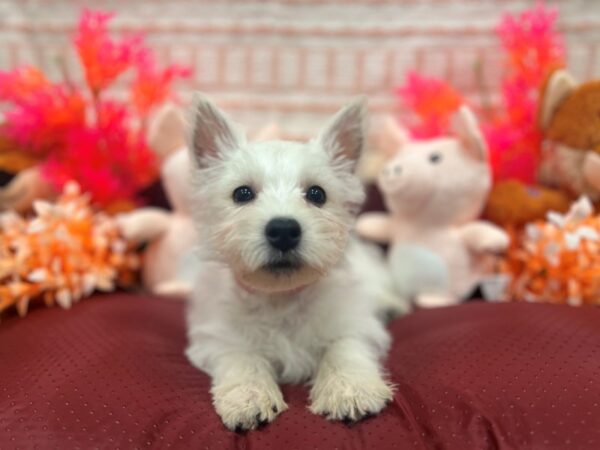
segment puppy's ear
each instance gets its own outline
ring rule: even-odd
[[[342,109],[332,118],[319,135],[318,141],[325,151],[329,153],[333,158],[341,157],[352,162],[354,166],[360,155],[364,144],[365,134],[366,97],[359,97]]]
[[[190,121],[189,146],[193,159],[200,168],[205,167],[210,164],[210,161],[221,158],[229,152],[239,148],[243,143],[243,139],[236,131],[233,125],[223,113],[205,97],[197,92],[194,96],[189,122]]]

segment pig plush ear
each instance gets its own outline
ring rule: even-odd
[[[371,130],[366,148],[356,170],[358,176],[366,183],[370,183],[374,181],[386,163],[391,159],[408,143],[410,139],[408,131],[402,127],[394,117],[387,115],[378,120]]]
[[[383,119],[379,128],[374,137],[374,142],[377,150],[389,157],[393,156],[409,142],[410,138],[408,131],[400,125],[394,117],[387,115]]]
[[[569,95],[573,92],[576,87],[576,83],[569,73],[564,70],[558,70],[553,73],[548,82],[544,91],[539,114],[539,124],[542,129],[547,129],[556,110]]]
[[[469,155],[478,160],[486,161],[488,154],[486,142],[482,134],[477,121],[473,113],[469,107],[462,105],[459,109],[454,118],[454,125],[453,127],[463,146],[469,154]]]
[[[150,148],[153,149],[162,160],[167,159],[172,153],[185,146],[185,119],[181,110],[175,104],[169,103],[160,109],[150,124],[147,138]]]
[[[366,101],[364,97],[360,97],[352,102],[337,113],[328,123],[318,137],[318,142],[326,152],[328,152],[334,159],[341,158],[351,162],[354,167],[362,151],[365,138],[365,129]]]
[[[189,146],[193,159],[200,168],[206,167],[216,160],[223,158],[227,153],[235,150],[244,144],[244,138],[236,132],[235,128],[228,118],[214,105],[200,93],[196,93],[194,98],[189,120],[191,124],[189,136]]]

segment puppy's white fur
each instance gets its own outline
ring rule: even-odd
[[[389,346],[389,336],[376,314],[380,291],[373,288],[386,283],[381,257],[349,238],[357,210],[364,198],[363,189],[353,170],[363,143],[364,106],[362,101],[354,102],[337,114],[316,139],[306,144],[278,141],[250,143],[236,131],[227,118],[202,96],[195,99],[191,122],[190,145],[195,163],[198,223],[203,245],[203,261],[188,315],[189,346],[186,353],[192,363],[212,376],[212,394],[216,411],[229,429],[251,429],[270,421],[287,408],[277,383],[311,383],[310,410],[333,419],[357,420],[366,415],[379,412],[392,397],[392,389],[383,376],[380,360]],[[267,221],[278,217],[293,218],[300,223],[302,234],[299,246],[293,252],[294,268],[275,272],[267,267],[271,261],[288,257],[270,247],[265,237]],[[322,186],[327,194],[327,202],[320,207],[306,200],[305,192],[312,185]],[[237,187],[246,185],[253,189],[256,198],[245,204],[234,203],[232,194]]]

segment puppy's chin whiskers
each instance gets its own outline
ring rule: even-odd
[[[263,270],[273,273],[275,275],[286,275],[291,274],[296,271],[302,269],[302,262],[295,258],[279,258],[268,262],[268,263],[263,266]]]

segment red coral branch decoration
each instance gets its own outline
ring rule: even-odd
[[[70,82],[50,82],[41,71],[30,66],[6,72],[0,70],[0,102],[8,103],[3,132],[27,153],[40,159],[40,171],[59,192],[67,181],[76,179],[99,205],[130,204],[136,201],[136,193],[155,179],[157,174],[157,163],[155,155],[145,142],[145,126],[149,114],[161,103],[173,97],[172,85],[177,79],[191,75],[191,69],[177,65],[160,68],[156,62],[153,53],[145,46],[140,34],[116,40],[110,36],[108,25],[114,14],[84,10],[81,16],[74,42],[80,61],[86,87],[79,87]],[[129,102],[106,98],[106,89],[128,71],[134,72],[129,85]]]

